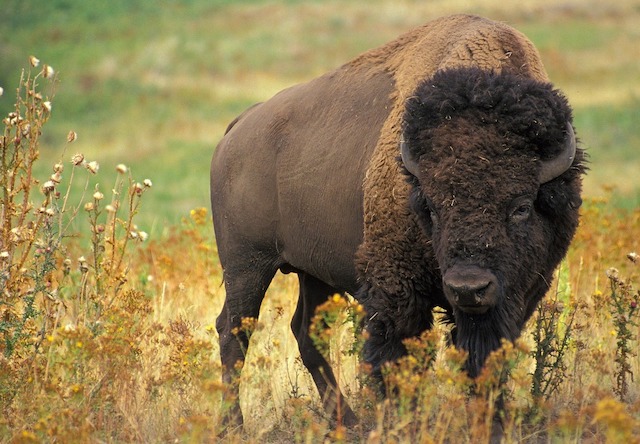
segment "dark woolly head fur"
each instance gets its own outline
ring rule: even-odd
[[[469,352],[468,371],[474,376],[478,374],[487,355],[499,346],[501,338],[515,339],[549,286],[554,269],[565,255],[578,223],[578,209],[580,205],[581,177],[585,170],[585,153],[578,147],[572,166],[558,177],[544,184],[537,183],[542,161],[554,158],[561,151],[567,137],[567,123],[572,123],[572,112],[565,97],[551,85],[507,73],[495,73],[473,68],[440,71],[419,86],[413,97],[407,100],[403,131],[403,137],[413,158],[418,161],[418,178],[405,171],[412,186],[411,206],[433,247],[434,255],[443,276],[452,267],[480,267],[496,276],[499,288],[497,302],[486,314],[470,314],[456,307],[452,300],[445,308],[456,325],[455,344]]]
[[[531,143],[527,148],[533,150],[542,158],[554,157],[565,138],[566,122],[572,122],[572,111],[565,97],[550,84],[506,73],[496,73],[475,68],[462,68],[441,71],[437,72],[434,77],[422,83],[406,104],[404,135],[410,139],[424,138],[423,132],[436,129],[446,121],[459,117],[474,120],[477,125],[498,125],[502,129]]]

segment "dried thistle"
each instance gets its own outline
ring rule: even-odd
[[[631,358],[635,356],[634,348],[631,343],[637,340],[636,328],[638,324],[638,305],[640,301],[640,291],[634,289],[631,283],[620,278],[618,270],[614,268],[609,268],[606,274],[610,281],[611,296],[608,302],[613,321],[615,334],[617,339],[616,344],[615,363],[616,363],[614,391],[623,402],[626,398],[629,388],[629,380],[634,380],[631,364]]]
[[[84,160],[84,155],[80,153],[77,153],[72,157],[71,161],[75,167],[83,164]]]

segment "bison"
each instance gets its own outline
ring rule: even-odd
[[[489,353],[499,347],[502,339],[515,340],[549,287],[555,269],[565,254],[578,224],[582,175],[585,171],[585,152],[576,144],[571,109],[565,97],[550,84],[537,50],[525,36],[508,26],[476,16],[455,15],[430,22],[310,82],[294,86],[245,111],[229,125],[214,154],[211,167],[211,204],[226,297],[217,325],[225,382],[232,384],[234,373],[241,368],[249,337],[238,328],[243,317],[257,317],[267,288],[277,270],[297,273],[300,285],[297,307],[291,323],[304,365],[310,372],[327,409],[335,414],[339,392],[331,367],[313,345],[307,330],[316,307],[334,293],[350,293],[365,307],[368,334],[363,355],[378,377],[382,367],[407,353],[402,341],[433,327],[433,309],[440,306],[453,326],[452,343],[468,352],[466,370],[476,377]],[[347,425],[357,420],[351,409],[342,403],[341,418]],[[242,421],[235,386],[232,392],[235,420]]]

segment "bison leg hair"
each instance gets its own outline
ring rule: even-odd
[[[245,267],[228,266],[224,268],[224,280],[226,292],[226,297],[224,305],[216,323],[219,338],[221,362],[223,367],[223,382],[227,388],[225,392],[224,404],[230,408],[225,417],[225,423],[241,425],[243,421],[239,403],[239,385],[238,377],[243,366],[247,349],[249,342],[250,332],[242,329],[242,320],[246,318],[257,318],[267,288],[277,269],[268,266],[256,267],[255,263]]]
[[[299,272],[300,293],[296,310],[292,319],[291,326],[294,335],[297,341],[301,357],[305,366],[310,373],[314,381],[324,405],[325,411],[341,421],[345,426],[352,426],[358,423],[356,416],[344,399],[330,365],[315,346],[309,334],[309,327],[317,306],[326,301],[329,296],[339,292],[334,288],[304,272]]]
[[[386,362],[393,362],[405,355],[407,351],[403,343],[404,339],[415,337],[433,326],[433,316],[432,307],[423,299],[409,293],[401,296],[395,295],[390,295],[384,290],[366,283],[359,291],[357,298],[363,305],[367,314],[366,321],[366,326],[368,337],[364,345],[363,356],[364,360],[372,366],[371,373],[374,382],[380,383],[380,388],[384,393],[384,387],[382,383],[382,368]]]

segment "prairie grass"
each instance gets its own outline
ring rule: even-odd
[[[2,137],[0,236],[0,442],[390,442],[485,442],[489,436],[497,397],[504,397],[506,442],[634,442],[640,438],[640,392],[637,387],[640,271],[638,261],[640,222],[635,148],[640,137],[633,117],[638,114],[637,27],[640,11],[636,3],[521,1],[516,7],[492,0],[473,2],[286,2],[175,2],[152,10],[143,2],[50,2],[36,6],[27,0],[0,11],[11,29],[2,36],[6,57],[0,58]],[[241,380],[240,400],[246,421],[244,430],[226,429],[217,337],[213,323],[225,297],[207,205],[209,154],[229,120],[249,104],[267,98],[281,88],[323,72],[429,18],[463,10],[505,20],[526,32],[539,47],[552,77],[575,104],[577,128],[593,160],[579,230],[552,289],[520,340],[494,354],[475,387],[460,369],[465,355],[445,345],[445,325],[406,344],[411,354],[387,371],[386,385],[400,396],[382,402],[369,386],[358,358],[357,304],[333,297],[322,308],[316,339],[333,364],[344,392],[362,423],[349,431],[327,419],[310,377],[301,363],[289,324],[296,303],[297,279],[279,274],[270,287],[259,318],[245,323],[254,332]],[[32,53],[43,59],[21,72],[16,68]],[[507,386],[497,384],[509,373]]]

